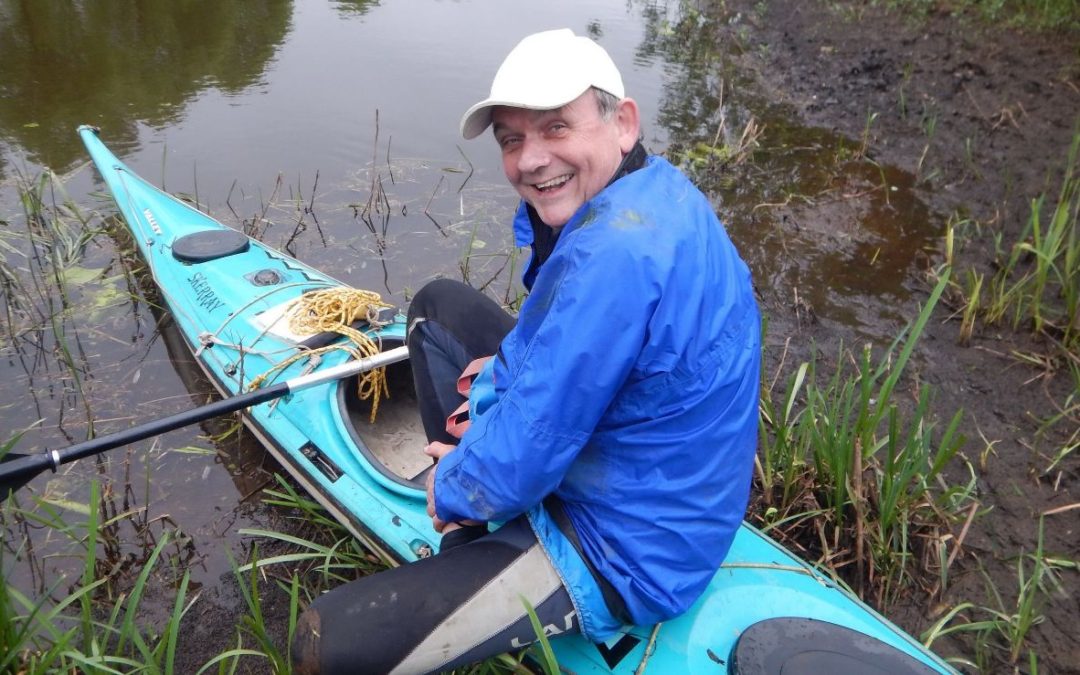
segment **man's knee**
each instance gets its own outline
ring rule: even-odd
[[[420,318],[426,318],[437,314],[437,309],[458,302],[456,298],[473,289],[462,283],[448,278],[438,278],[424,285],[411,300],[408,313],[408,325],[411,331],[414,320]]]
[[[401,658],[394,653],[395,643],[392,637],[396,626],[401,626],[403,613],[395,610],[396,592],[382,588],[381,579],[376,575],[348,583],[318,597],[301,615],[297,623],[291,646],[292,669],[297,675],[385,673]]]

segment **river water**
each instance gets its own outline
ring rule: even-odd
[[[461,112],[485,95],[502,56],[526,33],[566,26],[600,41],[621,67],[628,93],[640,103],[648,149],[686,160],[709,158],[708,146],[738,138],[753,115],[779,133],[758,164],[764,180],[741,184],[703,172],[702,177],[754,269],[763,298],[811,273],[832,282],[808,285],[800,302],[820,315],[858,327],[878,327],[881,309],[867,299],[896,293],[927,233],[908,225],[926,220],[903,175],[847,175],[843,180],[872,196],[860,213],[838,212],[836,232],[792,233],[769,219],[769,209],[795,191],[834,189],[837,177],[812,170],[819,157],[857,151],[857,143],[799,127],[762,101],[712,40],[692,3],[624,0],[556,0],[528,3],[485,0],[191,2],[61,3],[0,0],[0,257],[5,272],[0,415],[5,435],[29,428],[16,449],[26,452],[58,447],[205,402],[209,389],[180,349],[171,349],[167,324],[133,259],[105,231],[83,241],[78,233],[101,226],[93,214],[109,210],[74,129],[92,123],[117,155],[148,180],[191,199],[227,224],[247,230],[354,286],[378,291],[400,305],[430,277],[464,276],[510,298],[519,258],[509,247],[508,226],[517,197],[504,182],[495,145],[488,137],[462,142],[457,130]],[[268,481],[263,457],[248,445],[208,439],[227,427],[213,424],[172,433],[34,481],[32,488],[62,514],[82,518],[90,475],[108,478],[107,508],[132,520],[116,551],[119,560],[170,522],[189,537],[176,555],[191,566],[196,583],[213,583],[230,569],[227,552],[238,528],[266,525],[266,513],[248,498]],[[17,190],[47,169],[56,174],[73,204],[51,228],[24,216]],[[39,587],[67,562],[39,557],[15,575]],[[870,276],[859,274],[851,261],[882,260]],[[50,206],[66,199],[57,186],[43,191]],[[47,531],[20,524],[38,542],[49,539]],[[89,219],[82,227],[70,217],[75,206]],[[866,189],[887,180],[886,190]]]
[[[668,132],[656,123],[658,104],[675,65],[649,43],[649,34],[663,29],[669,11],[663,4],[593,0],[534,3],[435,0],[255,2],[28,3],[0,0],[0,257],[14,281],[5,285],[1,408],[4,436],[28,428],[16,450],[33,453],[120,429],[206,401],[210,390],[178,347],[138,270],[139,260],[121,255],[118,243],[104,231],[82,241],[79,233],[102,226],[92,214],[109,209],[74,129],[88,122],[123,161],[151,181],[192,199],[231,226],[247,229],[357,287],[373,289],[401,304],[426,280],[440,274],[458,276],[467,251],[470,278],[481,283],[498,273],[510,293],[508,221],[517,198],[503,180],[494,143],[488,138],[464,143],[457,131],[460,113],[485,94],[501,57],[527,32],[565,26],[598,39],[621,65],[628,91],[640,101],[652,148],[663,149]],[[195,583],[213,583],[230,568],[224,542],[236,542],[238,528],[267,525],[267,514],[250,499],[272,470],[251,443],[210,440],[229,426],[221,423],[171,433],[37,479],[30,487],[68,522],[83,521],[90,477],[97,475],[106,484],[105,509],[121,517],[109,553],[115,565],[140,558],[156,534],[172,525],[187,535],[172,555],[192,568]],[[57,533],[9,518],[38,545],[14,577],[38,588],[71,566],[69,559],[49,557]],[[46,168],[59,177],[42,193],[48,207],[69,199],[89,221],[84,227],[66,211],[48,225],[25,217],[16,187],[34,183]],[[359,218],[363,205],[381,198],[386,207]],[[19,536],[4,537],[15,548]]]

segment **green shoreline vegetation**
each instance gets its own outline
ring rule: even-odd
[[[875,0],[875,4],[883,4],[890,7],[918,12],[923,15],[942,10],[973,14],[983,21],[995,25],[1004,25],[1037,30],[1074,30],[1080,28],[1080,1],[1075,0],[889,0]]]

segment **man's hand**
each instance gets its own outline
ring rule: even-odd
[[[435,475],[437,471],[433,470],[428,473],[426,481],[427,509],[427,513],[432,519],[433,527],[436,532],[443,533],[449,524],[439,519],[436,513],[434,490]],[[450,452],[456,449],[456,446],[438,442],[433,442],[424,448],[424,453],[436,460],[440,459],[445,456]]]
[[[447,523],[437,516],[435,505],[434,485],[436,470],[428,473],[426,481],[427,513],[432,519],[433,527],[435,531],[443,534],[463,526],[476,526],[484,524],[479,521],[468,520]],[[456,446],[438,442],[432,442],[423,449],[426,454],[437,461],[456,449]]]

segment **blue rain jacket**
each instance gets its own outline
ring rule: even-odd
[[[587,638],[603,640],[618,628],[581,561],[551,522],[540,502],[552,491],[562,502],[590,564],[619,592],[634,623],[648,625],[681,614],[699,597],[725,556],[745,513],[756,444],[760,357],[760,321],[748,271],[703,194],[665,159],[650,156],[643,167],[616,180],[581,208],[565,226],[550,256],[531,280],[531,291],[491,366],[496,400],[479,411],[457,449],[438,463],[435,488],[437,514],[444,520],[504,521],[527,512],[539,538],[574,598]],[[523,207],[514,226],[520,246],[532,242]]]

